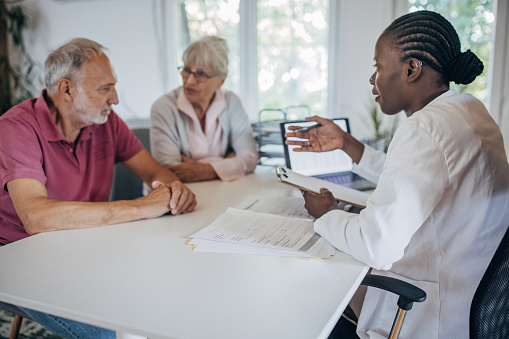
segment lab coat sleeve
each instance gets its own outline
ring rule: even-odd
[[[424,223],[440,200],[449,179],[446,161],[441,148],[428,132],[408,122],[397,130],[388,153],[384,169],[378,181],[378,186],[368,200],[366,208],[357,215],[338,210],[332,211],[324,215],[315,222],[315,230],[337,248],[374,268],[385,270],[390,269],[393,263],[402,258],[406,247],[414,234]]]
[[[375,149],[365,144],[364,152],[358,164],[354,164],[352,171],[356,174],[374,183],[377,183],[382,172],[383,172],[384,166],[386,159],[386,155],[384,152],[375,150]]]

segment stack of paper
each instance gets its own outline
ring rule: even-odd
[[[230,208],[207,227],[192,235],[193,239],[188,244],[194,246],[195,251],[254,254],[303,257],[310,258],[330,258],[334,253],[334,247],[314,232],[312,217],[307,214],[304,205],[304,200],[300,198],[274,197],[263,197],[251,195],[236,208]]]

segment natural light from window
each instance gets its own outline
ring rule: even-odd
[[[424,9],[437,12],[441,14],[450,21],[458,33],[462,47],[462,52],[470,49],[483,61],[484,67],[483,73],[472,83],[467,86],[452,84],[451,88],[455,89],[458,92],[466,92],[471,93],[486,104],[489,96],[488,78],[490,63],[490,52],[493,46],[495,17],[493,10],[493,4],[494,0],[479,0],[475,1],[453,0],[446,1],[440,0],[409,0],[409,11],[411,12]]]
[[[328,0],[258,0],[256,29],[258,38],[256,44],[248,44],[255,49],[248,52],[257,54],[257,82],[258,110],[269,108],[283,108],[291,106],[305,105],[309,107],[309,111],[296,110],[289,113],[288,119],[298,119],[310,114],[325,115],[327,108],[328,72],[328,25],[327,20]],[[230,64],[228,77],[223,88],[239,93],[240,83],[240,59],[239,24],[242,19],[239,14],[239,0],[185,0],[185,6],[188,31],[190,43],[206,35],[216,35],[227,39],[230,51]]]
[[[327,20],[328,0],[288,0],[284,1],[258,0],[258,22],[257,26],[258,38],[258,97],[262,108],[282,108],[290,106],[305,105],[309,107],[312,114],[325,115],[327,99],[328,79],[328,27]],[[298,119],[304,117],[297,114],[294,116],[290,113],[289,119]]]

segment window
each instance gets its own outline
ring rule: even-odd
[[[184,3],[187,22],[187,27],[188,31],[184,33],[182,50],[178,57],[180,63],[182,54],[185,49],[190,43],[208,35],[216,35],[227,40],[229,51],[229,73],[223,88],[239,93],[240,72],[239,67],[240,60],[239,47],[239,24],[240,20],[239,9],[239,0],[220,1],[214,0],[186,0]]]
[[[484,65],[484,71],[474,82],[466,86],[452,83],[450,86],[458,92],[467,92],[472,94],[486,104],[488,100],[488,77],[490,65],[490,52],[493,48],[495,16],[493,10],[493,0],[472,0],[468,1],[460,0],[452,0],[448,1],[438,0],[409,0],[408,7],[410,12],[423,9],[438,12],[450,21],[458,33],[461,43],[462,51],[471,50],[481,59]]]
[[[244,103],[255,102],[257,107],[246,107],[252,121],[257,119],[257,112],[262,109],[306,105],[310,108],[311,114],[326,116],[329,85],[328,83],[329,39],[328,10],[329,0],[256,0],[256,11],[242,11],[239,0],[184,0],[188,41],[184,36],[182,43],[186,46],[191,42],[204,36],[213,34],[227,39],[230,51],[229,75],[223,88],[242,94]],[[246,74],[241,73],[241,48],[245,49],[244,54],[256,55],[256,63],[246,66],[256,68],[255,72],[245,72],[256,76],[256,87],[243,91],[240,79]],[[256,41],[240,41],[240,20],[256,23]],[[295,110],[295,115],[288,118],[299,119],[308,114],[306,110]],[[256,99],[244,97],[254,95]]]
[[[326,111],[328,80],[328,47],[327,0],[316,0],[312,1],[302,0],[284,1],[262,0],[258,2],[258,18],[257,22],[258,40],[257,50],[258,54],[258,99],[261,104],[262,108],[270,108],[303,105],[308,105],[312,113],[324,116]],[[296,120],[300,116],[290,117]]]

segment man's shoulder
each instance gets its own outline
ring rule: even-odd
[[[35,120],[35,109],[34,107],[36,100],[34,97],[33,99],[29,99],[22,102],[14,106],[10,109],[0,116],[0,122],[6,121],[6,120],[10,121],[14,121],[21,120],[19,121]]]
[[[29,99],[13,107],[3,114],[0,118],[0,129],[4,129],[9,130],[14,126],[23,126],[27,128],[32,128],[38,125],[34,108],[35,100],[37,99]]]

